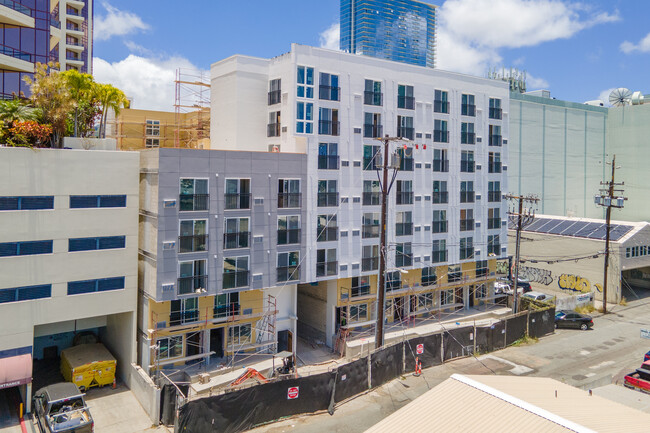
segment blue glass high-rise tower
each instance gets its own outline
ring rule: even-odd
[[[341,26],[340,35],[340,48],[344,51],[416,65],[430,67],[435,67],[435,5],[415,0],[341,0],[340,21]]]

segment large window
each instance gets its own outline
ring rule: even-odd
[[[489,152],[488,165],[489,173],[502,173],[501,155],[499,152]]]
[[[378,269],[379,259],[379,245],[364,245],[362,248],[362,271],[370,271]]]
[[[203,293],[207,292],[207,271],[206,260],[202,259],[203,260],[197,260],[180,262],[179,267],[178,290],[178,295],[185,295],[197,293]]]
[[[339,77],[336,75],[325,73],[320,73],[319,94],[319,99],[335,101],[339,101],[340,97]]]
[[[338,109],[325,108],[321,107],[319,110],[319,118],[318,133],[321,135],[326,135],[337,136],[340,134],[339,129],[340,124],[338,118]]]
[[[401,288],[401,275],[399,271],[390,271],[385,274],[385,287],[387,291],[398,290]]]
[[[225,218],[224,237],[224,249],[248,248],[250,239],[249,218],[245,217],[238,218]]]
[[[433,213],[432,227],[431,229],[432,233],[447,233],[448,227],[447,229],[448,222],[447,217],[446,210],[434,210]]]
[[[339,168],[338,143],[319,143],[318,164],[318,169],[331,170],[338,170]]]
[[[351,297],[365,296],[370,294],[370,280],[369,276],[361,276],[357,277],[353,277],[351,280]]]
[[[501,146],[503,141],[502,139],[501,130],[501,126],[497,125],[489,125],[489,146]]]
[[[445,290],[441,290],[440,293],[440,305],[443,306],[450,305],[454,303],[454,290],[452,289],[447,289]]]
[[[488,211],[488,229],[500,229],[501,227],[500,208],[489,208]]]
[[[99,208],[122,207],[126,207],[126,195],[92,195],[88,196],[86,195],[82,196],[74,195],[70,195],[70,208]]]
[[[268,104],[269,105],[273,105],[277,104],[281,102],[281,79],[274,79],[269,81]]]
[[[42,240],[40,241],[7,242],[3,243],[0,243],[0,257],[19,256],[46,254],[51,254],[53,251],[53,240]]]
[[[363,170],[377,170],[377,163],[378,163],[377,159],[381,158],[380,146],[376,145],[364,145],[363,150],[364,150],[363,157]]]
[[[338,238],[337,214],[322,214],[317,216],[317,242],[336,241]]]
[[[179,300],[171,300],[170,317],[170,326],[175,326],[183,324],[196,322],[199,318],[198,299],[197,297],[192,297]]]
[[[405,267],[412,266],[413,260],[411,248],[411,242],[404,243],[396,243],[396,250],[395,263],[396,267]]]
[[[223,289],[228,289],[246,287],[249,285],[249,256],[240,256],[236,257],[224,257],[223,274]]]
[[[292,281],[296,281],[300,279],[299,265],[300,261],[300,254],[297,250],[293,252],[286,252],[278,253],[277,260],[277,282]]]
[[[96,250],[115,249],[125,248],[125,236],[111,236],[109,237],[77,238],[69,239],[69,252],[84,251]]]
[[[28,210],[49,209],[53,209],[54,197],[52,196],[14,196],[12,197],[0,197],[0,211],[15,210]],[[91,207],[97,207],[96,205]]]
[[[381,204],[381,190],[379,181],[369,180],[363,180],[363,188],[362,201],[363,205],[368,205],[375,206]]]
[[[448,153],[447,149],[434,149],[433,168],[433,172],[449,172],[449,166]]]
[[[460,186],[460,203],[472,203],[475,201],[474,188],[474,181],[461,181]]]
[[[489,183],[488,181],[488,202],[500,202],[501,200],[501,196],[500,181],[493,181],[495,182],[490,181]]]
[[[310,67],[298,66],[297,69],[297,97],[302,98],[310,98],[310,99],[314,97],[314,69]]]
[[[433,138],[434,142],[449,143],[448,124],[446,120],[434,119],[434,136]]]
[[[177,336],[172,336],[160,338],[156,341],[158,350],[158,359],[163,360],[172,359],[180,357],[183,355],[183,335]]]
[[[298,100],[297,104],[296,119],[297,119],[296,126],[296,133],[304,133],[309,134],[313,133],[313,103],[306,103]]]
[[[433,181],[433,185],[432,204],[444,204],[448,203],[447,181]]]
[[[278,221],[277,244],[280,245],[295,244],[300,243],[301,235],[300,216],[296,215],[290,216],[278,216]]]
[[[436,284],[437,280],[436,273],[436,267],[423,267],[421,273],[421,284],[424,286],[428,286]]]
[[[400,164],[399,169],[401,171],[413,171],[414,169],[413,147],[405,146],[397,148],[397,154],[399,157]]]
[[[17,302],[21,301],[45,298],[51,297],[51,284],[44,285],[40,285],[4,289],[0,289],[0,304],[3,303]]]
[[[397,116],[397,137],[407,138],[408,139],[413,140],[415,135],[414,131],[413,122],[413,117],[407,116]]]
[[[412,211],[401,211],[396,213],[396,229],[395,236],[409,236],[413,234]]]
[[[203,211],[208,210],[209,206],[208,183],[208,179],[180,178],[179,211]]]
[[[476,108],[475,103],[475,96],[467,94],[462,94],[461,111],[461,115],[468,116],[475,116],[475,112]]]
[[[448,114],[449,112],[448,92],[441,90],[435,90],[434,95],[434,112]]]
[[[318,186],[317,203],[318,207],[337,207],[339,203],[339,198],[337,190],[337,180],[318,180]]]
[[[398,85],[398,108],[405,109],[414,109],[415,103],[414,95],[413,86],[405,85]]]
[[[496,120],[502,119],[501,99],[494,98],[490,98],[489,101],[489,118],[492,119],[498,119]]]
[[[355,305],[350,305],[349,320],[352,323],[359,322],[367,320],[368,316],[368,304],[359,304]]]
[[[376,113],[364,112],[364,131],[363,136],[369,138],[375,138],[382,137],[381,113]]]
[[[179,249],[179,253],[195,252],[202,251],[207,251],[207,220],[202,219],[200,220],[184,220],[180,221]]]
[[[362,217],[362,238],[379,238],[380,213],[376,212],[374,213],[364,213]]]
[[[396,204],[399,205],[413,204],[413,190],[412,181],[408,180],[397,180],[396,185]]]
[[[460,209],[460,231],[470,231],[474,230],[474,226],[473,209]]]
[[[366,79],[365,81],[364,100],[364,104],[368,105],[372,105],[379,106],[383,105],[383,96],[381,88],[381,82]]]
[[[434,263],[447,262],[447,256],[446,239],[441,239],[439,240],[433,240],[431,262]]]
[[[300,179],[278,179],[278,208],[297,208],[301,206]]]
[[[463,238],[460,238],[460,260],[472,259],[474,256],[473,237],[467,237]]]
[[[332,276],[338,274],[337,251],[335,247],[330,249],[317,249],[316,277],[328,276]]]
[[[488,254],[493,254],[500,257],[501,253],[500,236],[498,235],[488,235]]]
[[[267,125],[267,137],[279,137],[281,130],[281,111],[274,111],[269,113],[269,122]]]
[[[146,124],[145,133],[146,136],[152,136],[156,137],[160,136],[160,121],[158,120],[146,120]]]
[[[226,179],[225,184],[225,209],[250,209],[250,198],[251,194],[250,179]]]
[[[98,279],[79,281],[68,282],[67,294],[72,295],[90,293],[125,289],[125,277],[121,277],[117,277]]]
[[[236,325],[228,328],[229,339],[228,344],[231,345],[238,345],[240,346],[252,343],[252,328],[251,324],[246,324],[244,325]]]
[[[474,151],[461,151],[461,159],[460,172],[474,172],[475,170],[474,155]]]
[[[461,122],[461,144],[475,144],[474,123],[470,122]]]
[[[217,295],[215,297],[213,313],[214,318],[225,318],[234,316],[239,315],[240,311],[239,296],[239,292],[234,292],[230,293],[225,293]]]

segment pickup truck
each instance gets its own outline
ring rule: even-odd
[[[63,382],[41,388],[35,393],[34,400],[34,414],[41,432],[50,433],[92,433],[94,430],[94,422],[86,405],[83,395],[75,384],[67,382]]]
[[[624,381],[624,386],[628,388],[635,389],[643,392],[650,393],[650,360],[643,362],[640,368],[637,369],[633,372],[625,376]]]

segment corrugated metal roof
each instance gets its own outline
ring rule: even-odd
[[[465,376],[455,375],[366,431],[371,433],[411,431],[462,432],[497,432],[501,433],[518,432],[607,432],[646,433],[650,431],[650,415],[596,396],[589,396],[587,392],[548,378],[505,376]]]

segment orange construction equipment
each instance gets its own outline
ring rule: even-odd
[[[256,370],[252,368],[247,368],[245,372],[234,381],[232,382],[230,386],[235,386],[239,385],[243,383],[247,380],[253,378],[263,383],[267,383],[268,379],[266,378],[260,373]]]
[[[420,361],[419,363],[419,359],[420,358],[416,357],[415,364],[415,371],[413,375],[417,377],[421,375],[422,374],[421,363]]]

